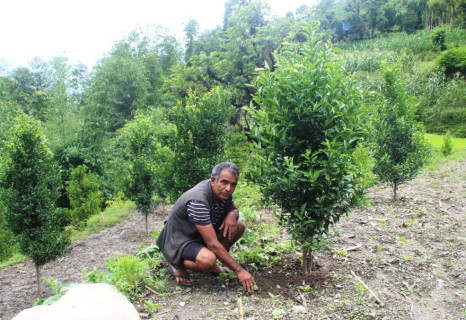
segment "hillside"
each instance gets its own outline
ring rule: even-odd
[[[151,319],[238,319],[237,300],[241,296],[246,319],[460,319],[465,317],[466,216],[466,159],[458,160],[453,160],[434,171],[426,170],[414,180],[401,186],[399,194],[402,200],[391,202],[391,188],[382,186],[372,188],[369,193],[371,206],[359,209],[339,223],[338,227],[340,236],[334,239],[333,250],[327,255],[319,254],[312,276],[305,279],[299,272],[299,264],[296,254],[290,254],[269,269],[252,271],[260,290],[251,296],[245,294],[234,280],[195,274],[197,284],[191,288],[176,287],[170,278],[168,295],[156,295],[147,290],[142,300],[150,299],[161,304],[157,312],[151,315]],[[137,253],[139,247],[147,246],[151,241],[144,237],[142,215],[135,214],[122,223],[78,242],[74,243],[72,253],[42,268],[44,277],[53,277],[63,283],[82,281],[81,271],[84,267],[90,270],[101,265],[115,254]],[[0,297],[1,319],[9,319],[23,309],[29,307],[35,299],[36,286],[33,264],[26,263],[0,270]],[[150,216],[150,227],[158,230],[168,212],[168,208]],[[377,296],[384,305],[379,305],[354,275],[358,276]],[[303,315],[292,310],[298,305],[304,305],[308,313]],[[135,302],[136,307],[140,309],[141,302]]]

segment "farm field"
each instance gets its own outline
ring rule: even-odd
[[[380,186],[370,189],[371,205],[357,210],[337,224],[339,236],[335,237],[328,254],[318,254],[311,277],[301,276],[297,252],[285,254],[280,262],[252,272],[260,289],[252,295],[245,294],[235,279],[195,274],[196,286],[188,288],[177,286],[168,278],[167,294],[159,295],[146,290],[141,301],[133,301],[137,309],[152,319],[238,319],[237,301],[240,297],[245,319],[461,319],[465,317],[465,243],[466,199],[465,194],[466,160],[462,158],[438,166],[435,170],[427,169],[414,180],[400,186],[400,201],[392,202],[391,187]],[[104,264],[105,260],[115,255],[134,254],[152,242],[144,236],[142,215],[134,214],[119,224],[74,243],[71,253],[43,267],[44,278],[52,277],[62,284],[86,280],[81,271],[85,268],[91,270]],[[30,307],[36,298],[35,270],[29,261],[21,264],[0,270],[0,306],[2,319],[10,319],[22,309]],[[167,207],[149,216],[150,227],[158,230],[169,211]],[[143,301],[149,299],[158,304],[157,311],[149,315],[141,307]],[[380,299],[380,305],[362,283]]]

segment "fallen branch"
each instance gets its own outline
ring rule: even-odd
[[[152,293],[158,295],[159,295],[161,294],[157,292],[153,289],[146,285],[145,288],[151,292]]]
[[[338,250],[338,252],[343,251],[347,251],[345,252],[352,251],[356,250],[362,247],[362,244],[357,244],[356,246],[350,247],[342,250]]]
[[[384,306],[384,304],[370,288],[355,274],[353,270],[351,270],[352,275],[364,286],[375,299],[378,304],[382,306]]]
[[[302,300],[303,307],[304,306],[307,310],[307,303],[305,298],[299,289],[298,290],[299,294]]]

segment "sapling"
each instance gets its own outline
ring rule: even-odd
[[[38,288],[38,297],[42,296],[41,278],[40,269],[46,263],[65,253],[70,242],[69,234],[64,231],[68,218],[64,210],[57,207],[61,180],[58,169],[55,164],[52,152],[48,148],[39,122],[25,115],[17,117],[15,124],[11,130],[6,150],[0,182],[3,190],[2,196],[6,209],[6,219],[8,227],[16,235],[21,253],[32,259],[35,265]]]
[[[323,241],[332,226],[353,207],[363,202],[365,188],[369,185],[370,170],[367,152],[360,144],[364,136],[364,126],[367,121],[363,110],[361,93],[341,67],[340,63],[334,60],[330,49],[326,43],[322,44],[322,35],[317,32],[317,27],[311,25],[302,33],[308,40],[304,43],[291,42],[284,44],[282,51],[275,56],[277,62],[273,69],[268,66],[258,71],[259,75],[256,85],[258,93],[253,97],[256,104],[249,107],[253,137],[256,141],[254,167],[251,171],[251,178],[260,185],[265,197],[282,208],[281,212],[278,216],[280,223],[289,230],[293,238],[303,251],[303,274],[309,274],[312,266],[312,252],[322,247]]]

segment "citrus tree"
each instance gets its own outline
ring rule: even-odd
[[[362,97],[337,61],[333,60],[331,51],[314,26],[308,25],[306,31],[302,33],[308,40],[304,43],[285,43],[280,53],[275,56],[277,62],[274,71],[268,66],[260,70],[256,85],[258,92],[253,98],[257,105],[249,108],[252,125],[252,133],[256,142],[255,167],[250,177],[260,185],[265,196],[282,208],[282,213],[279,217],[280,221],[290,232],[293,238],[303,249],[303,273],[309,274],[312,263],[312,252],[320,245],[323,238],[329,232],[329,228],[353,207],[360,204],[363,200],[364,189],[369,182],[367,173],[370,169],[366,150],[359,145],[364,136],[365,114],[361,105]]]
[[[210,172],[216,163],[223,161],[227,142],[228,120],[234,115],[234,111],[229,102],[229,95],[220,87],[215,87],[210,91],[200,96],[193,92],[189,94],[185,105],[179,104],[173,108],[170,115],[171,119],[176,127],[176,134],[173,141],[172,149],[174,152],[174,168],[173,177],[174,185],[171,194],[174,199],[199,182],[210,177]]]
[[[40,267],[50,261],[63,254],[66,250],[70,242],[69,235],[63,231],[68,219],[64,211],[56,206],[56,202],[59,196],[60,180],[59,172],[54,163],[53,155],[47,146],[41,128],[40,123],[25,115],[18,117],[5,148],[5,158],[0,182],[2,186],[2,196],[6,209],[6,218],[7,224],[18,240],[21,253],[31,258],[35,263],[39,296],[42,296]]]
[[[170,149],[167,145],[169,137],[173,135],[174,129],[172,125],[168,124],[161,109],[153,109],[148,112],[138,112],[133,120],[129,122],[120,130],[119,141],[124,147],[124,156],[127,162],[127,174],[125,178],[125,193],[131,200],[135,202],[137,209],[145,216],[145,227],[146,235],[148,235],[148,216],[151,210],[156,204],[155,200],[161,201],[167,192],[167,181],[170,180],[169,174],[174,170],[171,169],[173,156]]]
[[[384,70],[384,82],[382,86],[382,93],[381,102],[374,123],[374,127],[372,131],[372,151],[376,161],[374,171],[381,181],[391,183],[393,188],[393,200],[396,200],[398,187],[402,183],[413,178],[425,164],[428,158],[429,150],[425,141],[423,127],[415,121],[415,111],[414,107],[410,102],[404,88],[403,82],[400,78],[399,73],[399,66],[390,67],[385,65]]]

